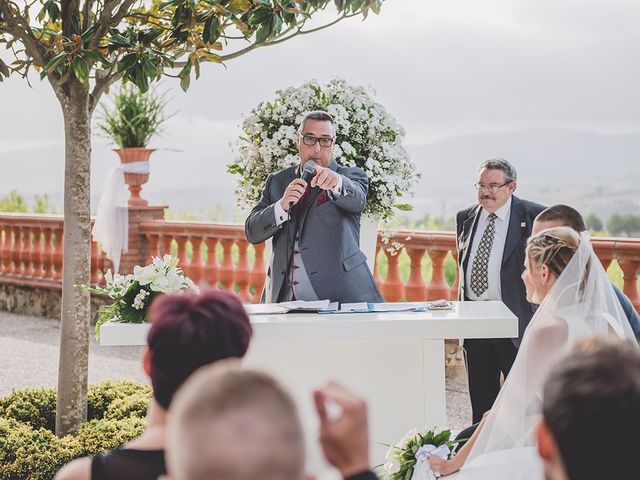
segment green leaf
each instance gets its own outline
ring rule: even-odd
[[[218,31],[218,22],[217,17],[211,16],[204,24],[202,38],[204,42],[211,43],[215,42],[219,36]]]
[[[72,33],[79,35],[81,35],[81,29],[80,22],[79,18],[75,15],[73,15],[71,21],[71,27]]]
[[[93,39],[100,25],[96,23],[84,32],[82,33],[81,37],[85,45]]]
[[[43,67],[44,71],[48,73],[56,68],[68,59],[69,52],[62,52],[55,56]]]
[[[83,52],[83,56],[86,58],[89,58],[95,61],[102,63],[102,65],[106,66],[110,66],[110,63],[103,54],[97,51],[90,51],[88,50]]]
[[[258,44],[263,43],[268,39],[271,34],[271,22],[266,23],[268,24],[263,24],[258,30],[256,33],[256,38],[255,42]]]
[[[77,55],[73,57],[72,62],[73,70],[76,77],[81,83],[85,83],[87,81],[89,73],[88,67],[85,60],[81,56]]]
[[[60,9],[58,5],[54,0],[51,0],[47,2],[47,12],[50,18],[53,22],[56,22],[60,17]]]
[[[132,68],[136,65],[138,60],[136,54],[131,53],[123,57],[118,63],[117,68],[118,72],[124,73]]]
[[[402,211],[411,211],[413,210],[413,206],[409,204],[395,204],[394,207]]]
[[[245,13],[251,9],[251,2],[247,0],[232,0],[228,5],[229,10],[235,13]]]

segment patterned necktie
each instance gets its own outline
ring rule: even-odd
[[[488,217],[488,224],[482,236],[476,253],[473,262],[470,280],[470,286],[475,295],[479,297],[488,289],[488,265],[494,238],[495,234],[495,221],[497,217],[493,212]]]

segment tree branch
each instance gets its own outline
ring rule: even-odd
[[[107,92],[110,85],[117,81],[122,77],[122,73],[115,73],[113,68],[113,66],[104,77],[99,78],[97,73],[94,87],[89,97],[89,113],[92,115],[99,102],[99,101],[103,94]]]
[[[270,46],[279,44],[288,40],[298,35],[304,35],[316,32],[330,27],[347,18],[351,18],[355,16],[359,16],[361,13],[355,13],[351,14],[344,14],[339,17],[333,21],[324,25],[305,31],[301,30],[302,26],[294,33],[285,38],[279,38],[270,42],[266,42],[266,46]],[[283,33],[281,37],[285,34]]]
[[[253,44],[245,48],[227,55],[221,56],[223,62],[224,61],[231,60],[247,53],[259,47],[266,47],[276,45],[284,42],[296,36],[308,34],[322,30],[334,25],[345,19],[360,15],[359,13],[348,14],[344,14],[332,21],[324,25],[305,31],[301,30],[304,25],[300,26],[297,31],[287,36],[284,36],[292,29],[291,27],[279,35],[279,38],[260,44]]]
[[[47,52],[45,47],[40,43],[31,29],[27,20],[21,15],[18,7],[11,0],[0,0],[0,8],[3,12],[4,19],[8,27],[2,31],[20,40],[24,46],[27,54],[40,65],[43,66],[47,63]]]
[[[110,22],[113,11],[118,4],[118,0],[105,0],[102,10],[96,22],[101,26],[97,30],[96,34],[90,43],[90,48],[95,48],[100,40],[105,36],[110,26]]]

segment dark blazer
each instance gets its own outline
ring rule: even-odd
[[[245,236],[250,243],[260,243],[271,237],[273,250],[262,300],[269,302],[277,302],[285,281],[288,256],[294,243],[295,228],[298,224],[300,253],[313,288],[320,299],[343,302],[381,302],[382,298],[366,262],[366,255],[359,249],[360,217],[365,205],[368,187],[367,175],[360,169],[339,166],[334,159],[328,167],[343,177],[342,195],[334,200],[326,197],[319,188],[313,188],[305,204],[292,207],[289,229],[286,221],[278,226],[275,222],[274,203],[282,198],[285,189],[296,176],[296,167],[290,167],[268,177],[261,200],[252,210],[245,223]],[[288,243],[286,236],[288,229],[289,233]]]
[[[521,276],[524,270],[526,240],[530,235],[534,219],[545,207],[536,203],[520,199],[513,195],[512,200],[510,217],[502,260],[501,275],[501,288],[502,300],[509,309],[518,317],[519,327],[518,339],[512,339],[515,346],[519,347],[524,332],[535,311],[536,307],[526,301],[526,289]],[[482,207],[478,204],[470,208],[457,213],[456,220],[458,260],[459,272],[459,300],[465,300],[465,274],[469,260],[469,253]]]

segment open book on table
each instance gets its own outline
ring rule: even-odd
[[[328,300],[308,301],[296,300],[295,301],[266,304],[253,304],[245,305],[245,309],[249,315],[271,314],[281,314],[294,312],[329,313],[335,312],[339,306],[338,302],[331,302]]]

